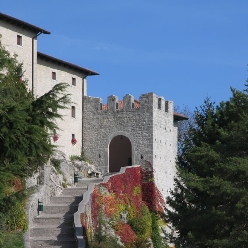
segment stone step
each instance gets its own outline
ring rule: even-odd
[[[79,178],[77,186],[78,187],[82,185],[82,186],[85,185],[89,185],[91,183],[99,183],[103,181],[103,178]]]
[[[55,247],[68,248],[77,247],[77,243],[75,237],[75,231],[73,226],[74,222],[74,214],[78,209],[78,203],[83,200],[83,194],[87,191],[88,187],[88,183],[83,183],[72,188],[65,188],[60,196],[54,197],[51,198],[51,204],[43,206],[43,210],[40,215],[34,218],[34,227],[30,231],[30,240],[31,248],[41,247],[46,248]]]
[[[56,227],[69,226],[73,226],[74,220],[74,215],[72,214],[41,214],[40,216],[36,216],[34,219],[34,226],[37,227],[51,226]]]
[[[88,187],[86,184],[85,186],[81,187],[69,188],[65,188],[63,191],[61,196],[81,196],[87,191]]]
[[[30,237],[49,237],[66,238],[68,237],[73,238],[75,235],[74,227],[73,226],[69,227],[63,226],[65,227],[58,228],[51,226],[48,226],[44,227],[33,227],[30,231]]]
[[[30,239],[30,243],[32,248],[59,248],[57,247],[64,248],[75,248],[77,247],[77,243],[75,239],[76,238],[72,238],[66,237],[68,238],[58,237],[40,237],[36,238],[34,237]]]
[[[63,196],[51,197],[51,204],[77,204],[83,200],[83,196],[77,196],[61,195]]]
[[[78,209],[78,204],[73,204],[69,205],[65,204],[52,204],[48,205],[44,205],[43,212],[41,213],[50,214],[71,214],[75,213]]]

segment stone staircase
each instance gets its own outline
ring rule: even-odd
[[[44,205],[43,211],[39,213],[41,214],[34,218],[34,225],[30,232],[30,244],[31,248],[52,248],[50,247],[59,248],[57,247],[66,248],[72,248],[77,247],[77,242],[75,236],[74,225],[74,213],[77,211],[79,202],[82,201],[84,192],[86,192],[89,184],[92,183],[96,183],[102,181],[102,179],[81,179],[77,185],[77,187],[71,188],[65,188],[60,196],[54,197],[51,198],[51,203],[48,205]]]

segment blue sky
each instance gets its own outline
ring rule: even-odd
[[[104,104],[111,93],[122,99],[125,94],[132,94],[137,100],[142,93],[152,92],[169,100],[173,100],[175,105],[181,107],[187,106],[192,110],[201,105],[207,96],[217,103],[223,100],[227,100],[231,95],[230,86],[242,90],[247,79],[248,49],[248,0],[210,0],[206,1],[192,0],[127,0],[123,1],[113,0],[74,0],[70,1],[52,0],[33,1],[27,0],[1,0],[0,12],[10,15],[50,31],[52,35],[41,35],[38,39],[38,50],[42,52],[96,71],[101,75],[88,78],[88,95],[102,97]]]

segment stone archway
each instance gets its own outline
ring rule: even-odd
[[[132,148],[131,141],[126,136],[122,135],[118,135],[113,138],[112,139],[109,145],[109,172],[119,172],[121,167],[131,166],[133,164],[132,157]]]

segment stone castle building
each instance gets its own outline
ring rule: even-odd
[[[102,103],[102,99],[87,96],[87,84],[86,80],[87,76],[100,75],[96,72],[37,51],[37,39],[39,35],[47,35],[51,32],[2,13],[0,13],[0,27],[1,41],[4,46],[12,55],[16,54],[19,61],[23,63],[25,73],[23,78],[28,79],[28,88],[33,91],[35,96],[41,96],[52,88],[56,83],[65,82],[70,85],[68,90],[74,103],[70,108],[62,111],[64,119],[57,122],[60,130],[53,130],[58,134],[58,139],[55,143],[61,151],[65,153],[68,159],[70,155],[80,155],[82,151],[96,166],[103,174],[119,171],[120,167],[141,164],[145,160],[149,161],[154,165],[155,173],[155,179],[160,190],[165,197],[168,193],[168,189],[172,187],[175,174],[175,161],[177,150],[177,122],[188,118],[173,111],[173,102],[151,93],[141,95],[139,100],[135,100],[133,96],[127,95],[120,102],[117,97],[113,95],[108,97],[107,105]],[[73,143],[71,139],[77,139],[77,144]]]

